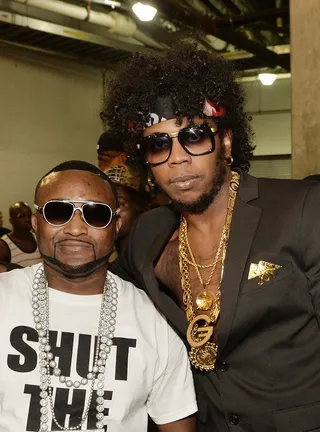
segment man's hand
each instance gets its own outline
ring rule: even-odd
[[[158,431],[161,432],[196,432],[196,419],[195,415],[193,415],[178,421],[162,425],[158,425]]]

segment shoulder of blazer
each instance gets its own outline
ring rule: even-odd
[[[269,200],[272,196],[277,197],[286,202],[290,200],[292,203],[304,200],[310,189],[318,183],[320,188],[320,182],[290,179],[261,178],[257,178],[246,173],[240,171],[241,178],[239,190],[239,198],[245,202],[249,202],[258,198],[262,201]]]
[[[150,236],[152,239],[160,233],[164,235],[171,232],[178,227],[180,220],[178,214],[172,210],[167,206],[162,206],[151,210],[144,213],[140,216],[136,225],[136,235],[140,233],[143,237]]]
[[[245,202],[249,202],[257,198],[259,194],[258,187],[258,180],[257,178],[246,173],[240,170],[239,172],[240,174],[240,184],[239,188],[238,195],[241,200]]]
[[[155,209],[153,209],[142,214],[136,222],[132,229],[129,241],[131,250],[134,250],[135,255],[138,253],[146,257],[146,256],[155,258],[169,241],[174,231],[178,228],[180,220],[179,215],[166,206],[162,206]]]

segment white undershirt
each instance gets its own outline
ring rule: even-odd
[[[107,432],[143,432],[147,430],[147,413],[158,424],[166,424],[188,416],[197,411],[193,382],[187,355],[184,345],[162,316],[158,313],[145,293],[141,290],[113,275],[117,283],[119,296],[114,344],[106,364],[105,391],[105,423]],[[31,267],[6,273],[0,275],[0,341],[1,345],[0,360],[0,432],[39,431],[39,389],[40,377],[38,361],[38,351],[37,333],[34,327],[31,303],[33,277],[39,265],[35,265]],[[50,343],[58,365],[63,375],[68,376],[73,380],[78,380],[88,372],[88,361],[92,366],[94,351],[94,337],[97,333],[102,295],[83,296],[70,294],[50,289]],[[55,414],[65,426],[82,415],[84,398],[88,397],[88,386],[77,389],[67,389],[56,377],[52,377],[53,393],[56,407]],[[89,424],[85,423],[82,430],[95,430],[96,411],[94,402]],[[57,430],[56,426],[52,429],[49,421],[49,430]]]

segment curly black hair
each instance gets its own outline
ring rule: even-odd
[[[136,53],[130,61],[122,65],[118,72],[109,80],[103,108],[102,117],[112,128],[122,134],[125,148],[131,160],[137,161],[136,144],[137,137],[141,136],[147,122],[152,104],[159,97],[170,96],[176,117],[181,121],[184,116],[191,119],[195,116],[206,117],[202,112],[205,99],[212,101],[218,106],[224,106],[227,114],[217,120],[220,138],[222,138],[227,130],[231,130],[233,143],[232,150],[233,168],[240,168],[245,171],[249,170],[251,158],[254,148],[251,144],[253,135],[250,125],[250,119],[244,111],[244,97],[242,88],[237,80],[237,74],[232,63],[221,57],[207,51],[195,40],[181,40],[164,53],[155,57]]]

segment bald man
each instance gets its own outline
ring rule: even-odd
[[[10,218],[10,222],[12,226],[13,230],[0,238],[0,260],[9,263],[17,264],[23,267],[29,266],[40,262],[41,260],[35,237],[31,231],[32,230],[31,219],[32,212],[29,206],[23,202],[17,202],[11,206],[9,210]]]

